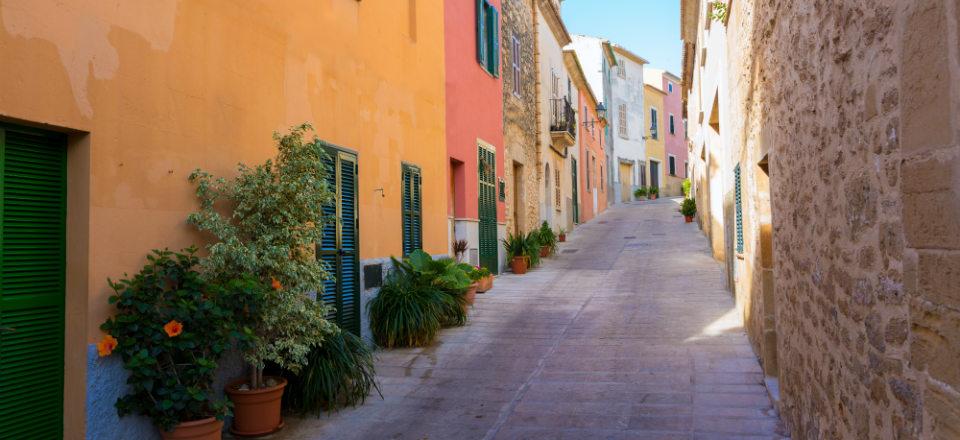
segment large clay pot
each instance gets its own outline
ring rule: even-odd
[[[492,289],[493,285],[493,275],[489,275],[480,279],[477,292],[482,293],[486,292]]]
[[[685,218],[685,223],[692,223],[693,221],[693,216],[684,216]]]
[[[510,265],[511,269],[515,274],[520,275],[525,274],[527,271],[529,262],[528,257],[522,256],[518,256],[511,259]]]
[[[478,290],[479,284],[478,282],[473,282],[475,283],[471,284],[465,294],[465,298],[468,305],[473,305],[475,301]]]
[[[560,233],[558,237],[559,242],[564,242],[566,241],[566,237],[565,233]]]
[[[205,419],[180,423],[171,431],[161,431],[161,438],[165,440],[220,440],[223,426],[223,421],[212,417]]]
[[[550,247],[548,246],[541,246],[540,251],[540,256],[541,258],[545,258],[549,256],[550,254]]]
[[[281,416],[281,400],[287,381],[280,377],[270,377],[279,383],[272,387],[253,390],[238,390],[236,387],[249,382],[245,379],[236,380],[227,385],[226,392],[234,405],[234,421],[230,430],[234,435],[249,437],[266,435],[277,431],[283,427],[283,422]]]

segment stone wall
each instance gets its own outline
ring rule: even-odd
[[[723,198],[726,249],[735,249],[732,166],[742,165],[744,253],[726,259],[750,337],[769,375],[780,379],[780,411],[794,438],[960,439],[960,218],[960,42],[960,0],[899,0],[807,2],[745,0],[734,2],[726,31],[728,64],[725,74],[729,96],[720,106],[731,115],[720,129],[726,149],[723,191],[708,196]]]
[[[508,232],[515,234],[518,230],[516,218],[520,218],[519,230],[526,232],[539,226],[539,167],[536,148],[536,92],[538,85],[537,67],[535,57],[536,35],[534,29],[533,7],[530,0],[504,0],[502,4],[502,30],[501,35],[502,59],[504,127],[504,141],[506,157],[504,179],[506,183],[506,223]],[[512,40],[515,35],[519,39],[521,50],[521,67],[520,96],[514,95],[514,80],[512,71],[513,47]],[[519,188],[515,183],[515,164],[522,173]],[[516,215],[516,196],[520,195],[520,216]]]

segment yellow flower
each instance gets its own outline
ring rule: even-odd
[[[275,279],[277,278],[272,278],[272,280],[271,285],[274,290],[280,290],[282,289],[282,285],[279,280]]]
[[[183,324],[175,320],[172,320],[163,326],[164,329],[168,337],[173,337],[177,336],[181,334],[183,330]]]
[[[118,341],[111,335],[108,334],[103,337],[101,341],[97,343],[97,347],[99,356],[102,357],[109,356],[112,352],[118,345]]]

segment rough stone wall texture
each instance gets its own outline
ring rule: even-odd
[[[525,232],[539,226],[539,167],[536,148],[537,125],[536,112],[537,68],[535,57],[536,35],[534,31],[533,7],[530,0],[503,0],[502,5],[502,27],[501,38],[503,78],[504,141],[506,158],[504,178],[506,183],[506,223],[508,232],[515,234],[518,230],[516,218],[520,219],[520,230]],[[520,44],[520,68],[520,96],[514,95],[514,81],[512,68],[513,52],[512,37],[518,37]],[[517,188],[514,170],[514,164],[519,164],[522,175],[519,180],[521,184]],[[517,204],[514,199],[520,194],[521,203]],[[520,216],[516,215],[517,205],[521,209]]]
[[[734,2],[727,31],[729,100],[723,106],[735,116],[722,130],[727,144],[740,147],[726,152],[730,164],[740,163],[743,170],[745,251],[742,259],[730,259],[738,302],[745,314],[751,339],[768,367],[771,344],[775,345],[781,389],[780,410],[796,439],[951,439],[960,438],[960,127],[960,32],[960,0],[807,1],[747,0]],[[764,236],[772,237],[772,270],[764,272]],[[769,153],[769,203],[760,161]],[[723,187],[725,208],[731,204],[732,181]],[[727,228],[726,239],[730,250],[736,235]],[[733,222],[732,210],[724,208],[726,225]],[[765,329],[775,325],[773,338]]]

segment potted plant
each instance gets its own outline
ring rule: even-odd
[[[117,400],[116,405],[119,415],[140,414],[149,417],[165,439],[215,440],[221,438],[224,417],[230,413],[226,400],[217,397],[212,386],[220,357],[234,343],[234,337],[247,338],[245,333],[236,331],[236,318],[249,310],[256,310],[263,295],[263,286],[253,278],[232,280],[224,285],[208,282],[195,270],[198,263],[194,247],[180,252],[154,251],[141,271],[133,277],[109,283],[114,292],[109,301],[116,307],[116,314],[100,326],[106,334],[97,345],[100,356],[108,356],[115,352],[119,353],[128,372],[129,392]]]
[[[450,258],[439,258],[435,260],[428,254],[421,250],[416,250],[401,261],[393,259],[393,265],[397,270],[405,273],[422,290],[437,289],[445,295],[445,300],[441,305],[444,312],[442,318],[443,326],[463,326],[466,322],[467,294],[471,288],[472,282],[466,270],[473,268],[469,265],[457,262]]]
[[[492,289],[493,285],[494,278],[491,272],[485,267],[479,267],[476,272],[476,275],[479,277],[478,282],[478,293],[484,293]]]
[[[490,275],[490,271],[484,267],[461,264],[461,266],[468,275],[473,283],[471,284],[472,294],[469,289],[466,295],[468,302],[471,306],[474,303],[476,294],[480,292],[481,285]],[[489,286],[488,288],[483,291],[489,290]]]
[[[368,303],[367,308],[370,319],[370,327],[374,340],[378,346],[385,348],[426,346],[432,343],[441,328],[445,309],[444,303],[448,300],[445,293],[435,288],[425,288],[417,283],[409,273],[394,269],[388,275],[378,294]]]
[[[237,323],[250,338],[238,347],[249,364],[249,376],[229,383],[225,389],[234,406],[234,421],[231,431],[237,435],[252,436],[268,434],[282,428],[280,405],[286,382],[282,377],[264,376],[264,368],[268,362],[297,374],[308,361],[307,354],[339,329],[324,319],[326,307],[312,295],[323,290],[323,282],[330,276],[313,251],[322,240],[324,225],[328,220],[322,209],[334,199],[326,182],[325,145],[319,140],[305,141],[304,137],[311,126],[305,124],[294,128],[286,135],[275,134],[278,156],[254,167],[239,165],[237,176],[231,180],[216,178],[200,170],[193,171],[189,179],[196,184],[201,210],[188,216],[188,222],[213,236],[214,240],[207,248],[208,256],[201,261],[205,278],[214,281],[230,279],[239,274],[247,274],[269,288],[264,295],[262,308],[247,314]]]
[[[557,236],[546,221],[544,221],[539,230],[539,236],[538,236],[541,247],[540,246],[539,256],[543,258],[548,257],[551,253],[556,252]]]
[[[686,223],[691,223],[693,220],[693,218],[697,211],[695,199],[687,198],[682,201],[680,209],[681,214],[684,216]]]
[[[542,247],[539,231],[535,230],[530,232],[524,237],[523,242],[524,255],[528,263],[529,268],[538,267],[541,261],[540,254],[540,250]]]
[[[634,195],[637,200],[641,200],[646,198],[647,196],[648,190],[646,186],[640,186],[634,191]]]
[[[511,270],[514,274],[521,275],[526,273],[529,265],[529,262],[525,254],[525,237],[522,235],[515,235],[509,232],[507,237],[501,241],[507,253]]]
[[[566,240],[566,232],[564,228],[560,228],[559,231],[558,235],[557,233],[559,243],[560,242],[565,242]]]
[[[454,257],[457,262],[462,262],[465,254],[468,249],[469,243],[465,240],[455,240],[452,247],[454,253]]]
[[[648,197],[650,200],[654,200],[658,198],[659,192],[659,188],[655,186],[650,186],[648,189]]]

